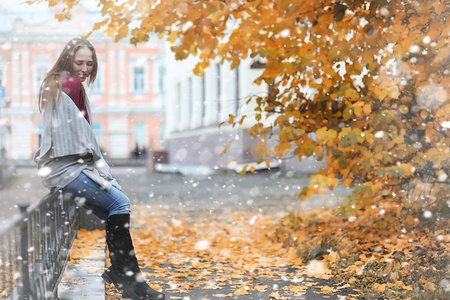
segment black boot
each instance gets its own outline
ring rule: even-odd
[[[129,229],[130,219],[130,214],[111,215],[106,222],[106,241],[108,246],[111,265],[103,274],[102,277],[105,281],[114,285],[124,297],[133,299],[144,300],[160,300],[165,299],[164,294],[154,290],[146,283],[138,265]]]

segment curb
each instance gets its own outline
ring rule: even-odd
[[[95,249],[90,254],[88,258],[83,258],[72,264],[67,264],[62,278],[58,286],[58,299],[63,300],[96,300],[105,299],[105,283],[101,277],[101,275],[104,271],[105,265],[105,253],[104,249]]]

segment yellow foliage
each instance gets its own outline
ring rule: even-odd
[[[448,126],[443,129],[442,124],[449,121],[448,105],[449,83],[447,66],[449,57],[448,37],[449,33],[447,1],[441,0],[425,0],[416,4],[410,1],[369,1],[333,0],[296,2],[281,0],[220,1],[214,0],[193,2],[187,5],[185,0],[156,1],[130,0],[126,5],[110,0],[97,0],[105,20],[95,24],[93,30],[102,30],[117,41],[129,36],[133,43],[146,42],[152,33],[175,43],[173,50],[177,59],[184,59],[191,55],[198,55],[199,61],[193,72],[201,76],[210,63],[217,58],[236,66],[247,57],[264,59],[266,63],[263,73],[256,81],[274,83],[275,93],[258,101],[252,134],[266,136],[273,130],[278,133],[280,142],[270,151],[259,145],[255,152],[265,159],[271,153],[279,158],[293,152],[300,160],[303,156],[326,155],[328,169],[320,175],[330,178],[316,187],[312,186],[301,194],[308,196],[336,186],[337,177],[350,186],[359,183],[381,184],[379,191],[387,189],[401,197],[401,190],[423,180],[449,174],[448,153],[439,150],[431,156],[439,141],[444,149],[450,145]],[[263,127],[261,114],[268,107],[279,114],[274,129]],[[62,3],[67,7],[62,13],[67,14],[77,1],[71,0],[43,0],[53,6]],[[363,192],[359,196],[365,199],[367,205],[379,201],[382,195],[373,195]],[[313,88],[317,91],[312,98],[306,98],[299,86]],[[132,21],[139,26],[130,32],[127,25]],[[311,132],[319,138],[318,143],[310,138]],[[299,129],[303,130],[302,135],[295,132]],[[228,123],[235,122],[231,116]]]

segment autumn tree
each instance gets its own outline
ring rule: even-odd
[[[128,37],[132,44],[147,42],[153,33],[173,43],[172,49],[178,60],[197,55],[199,61],[193,71],[200,76],[212,60],[229,61],[232,68],[237,67],[243,59],[253,58],[265,62],[262,74],[255,83],[265,82],[274,86],[273,92],[266,97],[254,97],[247,100],[256,102],[255,124],[249,131],[262,139],[256,150],[259,163],[271,157],[282,158],[291,152],[301,161],[303,157],[316,156],[318,160],[326,160],[328,167],[319,171],[311,177],[311,185],[303,189],[300,196],[304,198],[333,188],[340,184],[354,188],[352,204],[360,208],[369,208],[375,204],[389,201],[407,204],[417,184],[445,188],[436,194],[439,199],[448,198],[448,180],[450,161],[450,104],[448,99],[449,81],[449,27],[447,21],[449,14],[448,2],[443,0],[392,1],[384,0],[367,1],[361,0],[308,0],[298,1],[276,0],[125,0],[121,1],[97,0],[103,19],[94,26],[93,31],[101,30],[117,41]],[[75,0],[33,0],[29,2],[48,2],[49,6],[65,4],[57,18],[70,17],[70,10],[79,2]],[[278,136],[276,145],[270,148],[266,141],[272,133]],[[230,123],[237,125],[244,119],[235,121],[230,117]]]

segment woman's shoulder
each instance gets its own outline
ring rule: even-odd
[[[69,76],[62,76],[61,81],[62,79],[62,91],[70,97],[75,103],[79,103],[81,95],[82,85],[80,81],[77,77]]]
[[[62,88],[65,89],[67,88],[72,90],[73,89],[79,89],[81,88],[81,84],[80,80],[76,77],[72,76],[62,76],[61,81],[62,79]]]

